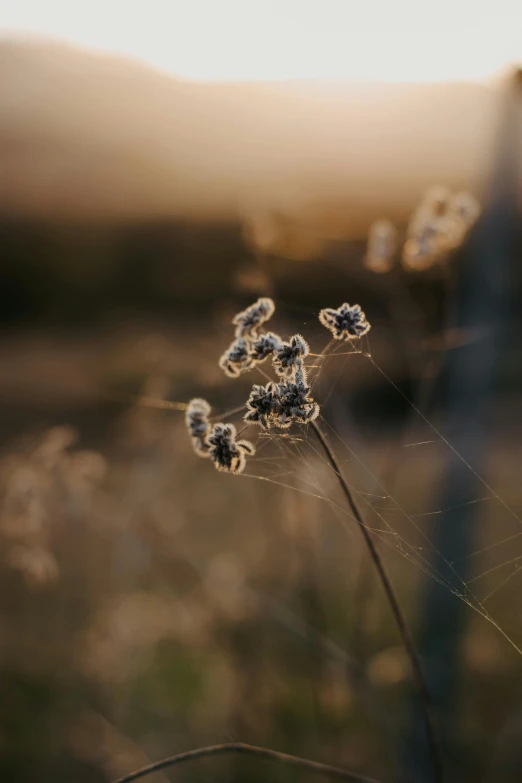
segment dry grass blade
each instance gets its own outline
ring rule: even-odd
[[[341,779],[355,781],[359,783],[381,783],[378,780],[350,771],[323,763],[317,762],[269,749],[242,743],[228,743],[200,748],[173,756],[151,764],[118,779],[115,783],[128,783],[158,771],[199,758],[227,754],[241,754],[274,761],[293,766],[332,779]]]

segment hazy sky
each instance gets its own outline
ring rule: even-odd
[[[0,0],[0,23],[4,37],[16,31],[49,35],[100,49],[130,54],[178,75],[200,79],[261,79],[316,78],[364,80],[418,81],[456,79],[482,79],[496,73],[510,63],[522,61],[522,1],[513,0],[348,0]]]

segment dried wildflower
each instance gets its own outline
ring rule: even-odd
[[[422,271],[432,266],[440,255],[442,251],[440,219],[432,218],[426,220],[423,225],[419,225],[416,231],[410,235],[405,244],[403,250],[403,266],[409,270]]]
[[[307,343],[301,335],[297,334],[291,338],[289,342],[283,342],[275,353],[273,363],[278,375],[286,377],[292,377],[297,369],[303,366],[304,359],[309,353],[309,347]]]
[[[429,268],[452,247],[453,221],[448,219],[448,209],[451,196],[451,192],[447,187],[437,186],[428,190],[424,195],[420,203],[411,216],[407,231],[407,238],[403,250],[402,262],[404,267],[411,271],[423,271]]]
[[[480,213],[480,206],[473,196],[466,192],[461,192],[453,195],[449,201],[447,213],[444,217],[439,218],[438,222],[439,230],[439,243],[441,256],[457,248],[465,239],[466,235],[477,219]]]
[[[395,254],[397,250],[397,229],[391,221],[387,220],[378,220],[371,225],[368,236],[368,242],[366,255],[364,261],[366,268],[377,273],[383,273],[387,272],[392,268]]]
[[[208,417],[211,411],[211,407],[206,400],[199,398],[193,398],[188,404],[185,415],[185,419],[186,425],[192,437],[197,438],[205,437],[208,432],[209,426]]]
[[[410,270],[423,271],[429,268],[461,244],[470,228],[478,217],[480,208],[474,197],[465,192],[453,194],[446,188],[433,188],[426,194],[410,220],[402,260],[404,267]]]
[[[305,369],[301,367],[296,372],[293,378],[278,384],[277,395],[277,407],[273,415],[273,425],[282,428],[289,428],[293,422],[304,424],[316,419],[319,414],[320,408],[310,395],[311,389],[308,383]]]
[[[209,446],[207,441],[207,437],[210,427],[208,419],[211,410],[210,406],[206,400],[200,398],[196,398],[191,400],[188,404],[185,415],[185,422],[192,438],[193,447],[197,455],[204,457],[209,456]]]
[[[454,215],[468,230],[476,221],[480,214],[480,204],[470,193],[463,191],[453,195],[451,199],[448,207],[450,214]]]
[[[290,427],[292,423],[299,423],[304,424],[317,418],[320,408],[311,396],[311,389],[308,383],[305,368],[301,366],[295,369],[293,376],[279,383],[270,382],[265,386],[254,385],[251,393],[247,402],[247,412],[244,418],[247,422],[260,424],[265,429],[276,427],[285,429]]]
[[[321,324],[331,331],[335,339],[342,340],[349,340],[358,338],[364,335],[370,330],[371,326],[367,320],[365,315],[360,306],[356,304],[352,306],[347,303],[343,303],[339,308],[335,309],[327,308],[320,311],[319,318]]]
[[[450,189],[444,186],[434,186],[425,192],[417,212],[419,213],[423,211],[434,216],[442,216],[447,213],[452,195]]]
[[[244,337],[252,339],[257,336],[257,331],[260,326],[271,318],[275,310],[275,306],[273,300],[269,298],[259,298],[255,303],[236,315],[232,322],[236,326],[235,337],[242,338]]]
[[[218,470],[237,474],[243,472],[246,462],[246,457],[255,454],[255,449],[252,443],[246,440],[236,440],[236,428],[233,424],[216,423],[207,439],[210,446],[209,455]]]
[[[250,349],[250,357],[255,362],[260,363],[266,360],[269,356],[273,355],[275,351],[279,349],[281,345],[281,340],[279,336],[271,332],[270,332],[259,335],[251,344]]]
[[[224,370],[225,374],[230,377],[235,378],[239,377],[241,373],[249,370],[255,365],[250,355],[250,343],[245,337],[238,337],[227,349],[222,355],[219,360],[219,367]]]
[[[247,408],[247,412],[244,417],[244,421],[252,423],[259,423],[263,428],[267,429],[271,426],[273,417],[278,408],[279,402],[278,390],[279,388],[277,384],[270,382],[266,386],[254,385],[246,404]]]

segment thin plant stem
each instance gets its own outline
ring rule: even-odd
[[[323,449],[328,460],[337,476],[345,497],[362,534],[374,565],[376,569],[400,633],[404,647],[408,656],[421,703],[425,726],[426,735],[432,761],[435,783],[442,783],[443,777],[442,765],[438,743],[436,739],[431,699],[423,675],[418,654],[405,618],[385,567],[374,541],[368,529],[364,523],[362,515],[340,469],[339,465],[324,433],[316,421],[312,421],[311,425]]]
[[[381,783],[378,780],[347,770],[322,763],[313,761],[262,747],[254,746],[239,742],[216,745],[200,748],[172,756],[144,767],[118,779],[113,783],[128,783],[158,771],[199,758],[228,754],[241,754],[271,760],[299,768],[315,774],[322,775],[331,779],[341,779],[355,781],[359,783]]]

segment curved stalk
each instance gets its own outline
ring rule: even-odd
[[[443,777],[442,766],[438,744],[436,739],[431,700],[423,675],[418,654],[405,618],[379,552],[371,535],[363,520],[362,515],[344,478],[336,458],[321,428],[315,420],[311,424],[328,460],[337,476],[346,499],[362,534],[384,590],[410,662],[413,675],[421,703],[425,726],[426,735],[432,761],[435,783],[442,783]]]
[[[200,748],[179,754],[151,764],[118,779],[115,783],[128,783],[153,773],[194,759],[206,757],[233,753],[271,760],[292,766],[333,779],[341,779],[354,781],[358,783],[381,783],[375,779],[367,777],[354,772],[269,749],[242,743],[228,743]]]

